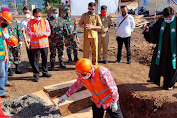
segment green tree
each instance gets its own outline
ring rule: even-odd
[[[60,4],[61,0],[43,0],[44,2],[43,6],[44,4],[46,7],[47,3],[48,1],[51,7],[56,7],[57,3],[59,2]]]
[[[17,4],[17,10],[20,16],[21,14],[22,16],[23,11],[23,7],[25,7],[21,4]]]
[[[27,5],[31,11],[32,0],[28,0],[27,3]],[[26,6],[26,0],[24,0],[22,4],[24,5],[22,6]]]
[[[9,2],[8,7],[10,10],[10,11],[14,11],[14,4],[10,3]]]

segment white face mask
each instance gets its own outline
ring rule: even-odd
[[[36,18],[35,16],[35,20],[38,21],[42,20],[41,19],[41,17]]]
[[[174,18],[175,17],[171,18],[164,18],[164,20],[166,23],[170,23],[173,22]]]
[[[25,14],[25,16],[27,19],[31,17],[31,15],[29,14]]]

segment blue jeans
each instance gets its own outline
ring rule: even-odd
[[[8,82],[8,70],[9,62],[6,64],[5,62],[5,86]]]
[[[4,61],[4,59],[3,59],[1,60],[0,61],[0,96],[4,95],[5,93],[5,65],[6,65]]]

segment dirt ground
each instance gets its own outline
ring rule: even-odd
[[[106,67],[110,70],[115,81],[118,86],[119,90],[120,98],[120,102],[121,108],[125,118],[161,118],[159,117],[168,118],[176,118],[177,113],[176,109],[177,105],[177,89],[171,90],[172,91],[163,90],[162,88],[150,83],[147,83],[149,67],[153,50],[154,45],[147,43],[143,37],[141,33],[143,29],[137,29],[133,32],[131,41],[132,59],[132,64],[130,65],[126,64],[126,55],[125,46],[123,49],[123,53],[122,62],[118,64],[115,63],[117,52],[116,29],[112,28],[110,30],[110,35],[109,48],[108,59],[109,63],[105,65],[103,64],[99,64]],[[67,59],[66,50],[64,53],[64,60],[67,67],[66,69],[61,69],[58,62],[55,67],[55,71],[48,72],[53,74],[52,78],[40,78],[40,82],[37,83],[33,82],[33,77],[32,70],[28,61],[26,51],[23,45],[22,51],[22,55],[21,59],[22,61],[21,70],[23,71],[23,75],[14,75],[13,77],[9,77],[9,81],[15,83],[15,86],[10,88],[11,91],[9,92],[13,97],[17,97],[33,93],[42,89],[42,87],[54,84],[68,81],[76,78],[77,76],[75,72],[75,63],[69,63],[71,64],[66,63]],[[80,29],[78,35],[80,40],[78,46],[79,50],[79,58],[82,58],[83,53],[82,52],[83,35],[83,31]],[[1,100],[6,100],[5,98]]]

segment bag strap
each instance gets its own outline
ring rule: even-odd
[[[125,20],[128,16],[128,14],[120,23],[118,27],[119,29],[120,26]]]

